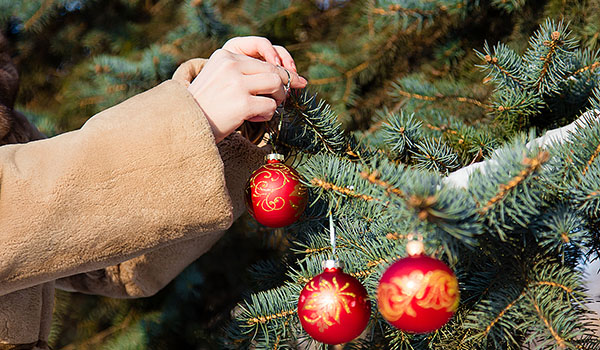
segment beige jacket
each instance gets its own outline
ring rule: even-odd
[[[67,290],[119,297],[136,297],[154,294],[171,280],[186,266],[210,248],[243,210],[244,185],[252,170],[260,165],[266,151],[258,148],[236,133],[217,145],[205,116],[185,87],[201,68],[204,61],[195,59],[179,68],[173,79],[94,116],[79,130],[40,141],[0,147],[0,349],[45,348],[51,319],[54,285]]]

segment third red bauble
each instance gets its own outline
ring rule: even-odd
[[[459,295],[458,282],[453,272],[446,264],[441,261],[425,255],[421,254],[401,259],[390,266],[384,273],[379,282],[377,299],[380,313],[390,324],[403,331],[411,333],[427,333],[437,330],[447,323],[457,309],[459,302]]]
[[[370,317],[371,307],[366,290],[358,280],[352,276],[343,272],[341,267],[330,265],[324,272],[311,279],[300,293],[298,304],[298,314],[302,327],[313,339],[326,344],[339,344],[348,342],[359,336],[367,326]],[[332,263],[331,259],[325,263]]]
[[[254,171],[247,183],[246,188],[246,205],[250,214],[260,223],[266,226],[275,228],[287,226],[297,221],[305,209],[308,198],[307,190],[304,184],[301,182],[301,178],[297,171],[282,162],[284,157],[279,154],[271,154],[267,156],[267,163]]]

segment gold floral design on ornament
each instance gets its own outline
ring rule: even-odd
[[[330,326],[340,322],[340,317],[342,310],[349,314],[351,313],[350,307],[350,303],[356,298],[356,294],[345,290],[351,285],[347,282],[341,288],[334,276],[331,282],[321,279],[318,285],[312,280],[306,288],[306,290],[312,293],[307,297],[307,301],[302,310],[313,311],[312,313],[307,313],[311,316],[303,316],[304,320],[310,324],[315,324],[319,327],[319,331],[322,332]]]
[[[458,294],[458,284],[456,278],[445,271],[441,270],[430,271],[425,274],[421,271],[416,270],[410,273],[408,276],[396,277],[391,278],[389,283],[382,283],[378,291],[379,308],[381,313],[387,320],[392,322],[397,320],[405,314],[414,317],[417,315],[412,303],[416,299],[416,305],[425,309],[445,310],[447,312],[453,312],[457,309],[459,301]]]
[[[272,163],[274,164],[269,164],[262,170],[255,173],[251,180],[251,185],[254,189],[252,196],[254,198],[259,198],[257,205],[260,207],[266,212],[281,210],[285,206],[286,202],[284,198],[280,196],[273,196],[273,193],[280,190],[293,180],[298,181],[300,180],[293,172],[289,171],[288,167],[282,164]],[[281,182],[277,188],[270,187],[270,184]]]

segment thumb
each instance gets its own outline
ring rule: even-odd
[[[173,79],[182,83],[187,86],[189,86],[193,80],[200,72],[204,66],[207,61],[206,59],[196,58],[187,61],[181,64],[177,69],[173,75]]]

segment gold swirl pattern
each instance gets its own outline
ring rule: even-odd
[[[265,165],[255,172],[250,180],[251,188],[255,189],[251,193],[253,199],[256,200],[256,206],[267,212],[275,211],[283,209],[286,205],[286,201],[278,192],[291,183],[296,183],[293,190],[290,194],[290,197],[301,197],[301,203],[306,190],[300,182],[299,175],[285,164],[275,163],[271,163]],[[290,199],[290,204],[294,209],[302,205],[296,205]]]
[[[320,280],[317,287],[314,280],[309,282],[306,288],[311,294],[307,296],[307,301],[302,310],[313,311],[308,313],[310,316],[303,316],[303,319],[310,324],[315,324],[319,327],[319,331],[322,332],[330,326],[340,322],[340,315],[343,309],[347,314],[351,314],[350,303],[356,298],[356,294],[344,290],[350,287],[350,283],[346,282],[341,288],[334,276],[331,282],[324,279]]]
[[[416,270],[406,276],[398,277],[392,277],[389,283],[382,283],[379,288],[378,293],[379,308],[382,315],[389,321],[393,322],[397,320],[405,314],[414,317],[417,315],[412,303],[415,299],[418,306],[425,309],[444,310],[447,312],[455,312],[459,304],[458,291],[458,283],[455,277],[442,270],[436,270],[430,271],[425,274],[421,271]]]

